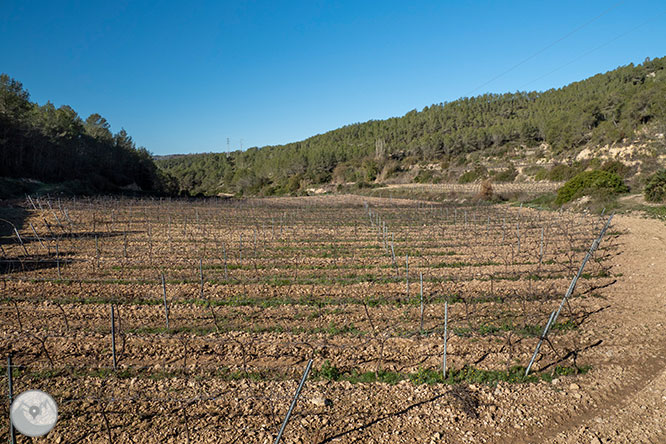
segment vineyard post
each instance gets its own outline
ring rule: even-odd
[[[409,260],[408,262],[409,257],[407,253],[406,255],[406,263],[405,261],[406,267],[406,297],[409,298]]]
[[[599,245],[614,216],[613,212],[597,237],[593,242],[581,264],[577,273],[572,280],[569,287],[558,308],[552,313],[550,318],[546,325],[538,343],[535,349],[532,357],[526,369],[525,376],[528,375],[544,340],[545,340],[552,325],[555,325],[556,320],[568,299],[573,294],[576,284],[582,273],[585,266]]]
[[[32,223],[29,223],[29,225],[37,238],[42,247],[48,251],[48,249],[45,245],[40,237],[37,233]]]
[[[201,257],[199,261],[200,281],[200,295],[202,301],[204,298],[204,277],[202,264],[202,260]]]
[[[15,233],[18,239],[20,244],[24,251],[26,256],[30,255],[29,254],[26,248],[16,227],[13,227]]]
[[[289,420],[304,385],[309,374],[313,363],[313,359],[310,359],[307,365],[301,380],[298,386],[291,404],[285,417],[275,441],[274,444],[279,444],[281,438]]]
[[[124,230],[123,235],[123,258],[126,259],[127,259],[127,232],[128,231]]]
[[[166,329],[169,330],[169,310],[167,301],[166,286],[165,277],[163,271],[161,274],[161,279],[163,295],[163,299],[165,312],[166,324]]]
[[[60,262],[59,253],[59,242],[57,238],[56,241],[56,257],[57,271],[58,279],[60,280],[62,279],[61,272]]]
[[[539,263],[539,267],[541,267],[543,261],[544,241],[544,227],[542,227],[541,233],[540,244]]]
[[[517,254],[520,254],[520,239],[521,241],[520,232],[520,222],[517,222]]]
[[[8,391],[8,395],[10,408],[13,401],[13,380],[12,367],[13,369],[12,362],[12,354],[10,353],[7,360]],[[9,444],[16,444],[15,430],[10,418],[9,431]]]
[[[422,333],[423,329],[424,308],[423,293],[423,274],[424,273],[420,272],[420,330]]]
[[[35,211],[37,211],[37,209],[32,199],[29,194],[28,196],[26,193],[26,196],[32,206]]]
[[[96,234],[95,239],[96,258],[96,268],[99,269],[100,263],[100,253],[98,237]]]
[[[223,243],[223,249],[224,263],[225,281],[229,280],[228,279],[228,272],[227,259],[226,244]]]
[[[442,365],[442,369],[443,379],[446,380],[447,362],[447,352],[448,330],[448,301],[445,301],[444,320],[444,347]]]
[[[239,266],[242,262],[243,254],[243,236],[241,232],[239,242]]]
[[[117,369],[116,346],[115,337],[115,311],[114,306],[115,305],[111,304],[111,334],[112,350],[112,354],[113,370],[116,371]]]

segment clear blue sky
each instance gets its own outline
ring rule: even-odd
[[[22,82],[35,102],[71,105],[83,118],[96,111],[108,119],[114,132],[124,127],[136,142],[156,154],[225,151],[230,137],[232,149],[243,148],[296,141],[351,123],[403,115],[410,110],[485,92],[550,89],[623,65],[666,55],[666,4],[663,0],[631,1],[461,1],[292,1],[211,1],[207,2],[139,1],[55,1],[3,0],[0,15],[0,70]]]

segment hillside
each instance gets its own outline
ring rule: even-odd
[[[157,165],[176,180],[180,189],[193,194],[215,195],[222,193],[271,195],[303,192],[309,186],[328,183],[413,182],[470,182],[490,177],[497,182],[543,180],[563,180],[590,166],[602,165],[599,157],[624,161],[625,175],[639,181],[664,163],[666,151],[663,135],[666,131],[666,58],[658,58],[636,66],[628,65],[563,87],[542,92],[520,92],[497,95],[489,94],[433,105],[420,111],[412,110],[403,117],[353,124],[295,143],[224,153],[212,153],[164,157],[156,160]]]
[[[81,194],[127,190],[150,192],[160,192],[169,191],[169,180],[155,165],[149,152],[143,147],[137,148],[130,135],[124,130],[112,135],[108,121],[96,112],[84,120],[71,107],[64,105],[57,109],[51,102],[41,105],[30,101],[30,95],[20,82],[3,73],[0,77],[0,150],[2,157],[0,170],[0,197],[11,195],[22,188],[29,192],[35,190],[35,180],[52,184],[64,184],[58,190]],[[13,179],[31,179],[18,181]]]

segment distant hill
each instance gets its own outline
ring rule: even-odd
[[[301,192],[314,185],[330,183],[409,182],[470,182],[489,177],[497,181],[565,179],[576,172],[601,162],[597,157],[622,160],[627,168],[624,173],[634,176],[649,173],[664,163],[666,154],[663,136],[666,131],[666,58],[658,58],[636,66],[632,64],[563,87],[542,92],[521,92],[501,94],[488,94],[433,105],[420,111],[413,110],[402,117],[353,124],[294,143],[232,152],[159,157],[156,165],[175,179],[180,190],[195,194],[213,195],[223,193],[270,195]],[[619,156],[614,147],[623,147]]]

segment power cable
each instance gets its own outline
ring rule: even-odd
[[[597,20],[605,15],[626,1],[624,0],[616,3],[595,17],[574,29],[536,52],[499,74],[465,94],[464,96],[468,96],[476,91],[502,77],[522,65],[548,50],[549,49]]]
[[[629,34],[654,21],[662,16],[666,13],[666,9],[664,11],[648,20],[625,32],[620,34],[598,46],[580,55],[566,63],[535,79],[523,85],[520,89],[523,90],[529,85],[534,83],[558,71],[565,67],[570,65],[583,58],[600,49]]]

